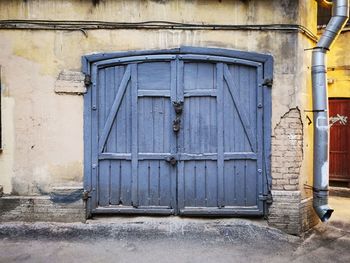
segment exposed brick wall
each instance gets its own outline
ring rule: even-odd
[[[287,233],[295,235],[299,235],[308,230],[319,222],[319,220],[313,209],[312,197],[301,200],[301,191],[288,191],[282,190],[280,191],[272,191],[273,203],[269,210],[269,215],[268,219],[269,225],[277,228]]]
[[[300,210],[301,196],[300,191],[272,191],[273,203],[270,208],[269,211],[268,224],[290,234],[297,235],[301,234],[301,228],[300,221],[301,223],[300,214]]]
[[[301,231],[303,232],[307,231],[314,226],[320,222],[320,221],[313,208],[313,199],[312,197],[308,197],[310,198],[303,199],[300,204],[301,224]]]
[[[280,229],[290,234],[299,235],[304,231],[317,224],[318,220],[312,208],[312,198],[302,200],[299,185],[300,169],[303,156],[303,126],[299,109],[295,108],[288,111],[281,119],[274,129],[272,139],[272,156],[271,160],[272,176],[272,192],[273,202],[269,209],[269,214],[268,221],[270,225]]]
[[[281,119],[280,123],[275,127],[272,138],[272,156],[271,160],[272,176],[272,190],[299,190],[299,182],[300,168],[303,155],[303,125],[301,121],[300,113],[299,109],[295,108],[286,113]]]

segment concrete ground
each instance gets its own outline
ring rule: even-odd
[[[91,220],[86,224],[69,224],[37,223],[33,224],[15,223],[5,223],[0,225],[0,262],[129,262],[213,262],[217,263],[226,262],[342,262],[350,263],[350,199],[342,197],[332,197],[329,202],[335,209],[332,219],[328,224],[320,224],[303,237],[294,237],[268,227],[265,221],[261,220],[231,219],[195,219],[148,217],[101,218],[96,220]]]

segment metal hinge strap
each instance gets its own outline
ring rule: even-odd
[[[264,87],[265,86],[272,87],[273,83],[273,79],[271,78],[265,78],[263,82]]]
[[[87,199],[91,198],[90,192],[92,191],[84,190],[82,194],[82,199],[86,201]]]

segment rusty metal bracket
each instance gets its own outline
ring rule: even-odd
[[[273,79],[271,78],[265,78],[263,82],[264,87],[265,86],[272,87],[273,83]]]
[[[91,198],[90,192],[92,191],[84,190],[82,194],[82,199],[85,201],[89,199],[90,198]]]
[[[175,101],[174,103],[173,101],[174,110],[175,108],[175,113],[178,115],[182,114],[183,108],[183,101]]]
[[[87,87],[91,85],[92,84],[91,77],[90,75],[86,74],[84,80],[84,85]]]

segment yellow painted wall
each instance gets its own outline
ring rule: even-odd
[[[314,43],[299,33],[271,31],[235,31],[153,30],[87,30],[87,38],[81,31],[17,30],[0,30],[0,63],[2,67],[3,96],[4,134],[4,149],[0,156],[0,185],[4,185],[5,192],[25,195],[38,194],[48,191],[54,186],[82,185],[83,171],[83,97],[75,95],[60,95],[54,92],[54,84],[61,70],[81,71],[81,57],[86,54],[127,50],[160,49],[179,47],[181,45],[228,48],[272,54],[274,58],[274,84],[272,92],[273,102],[272,130],[289,109],[297,107],[302,111],[302,123],[306,123],[305,110],[310,108],[310,75],[311,53],[304,50],[312,47]],[[201,0],[185,1],[148,1],[106,0],[95,6],[89,0],[48,0],[8,1],[0,1],[0,19],[30,19],[128,21],[165,20],[182,22],[232,24],[300,23],[315,31],[315,15],[316,4],[312,1],[303,1],[298,7],[298,1],[239,1],[226,0],[218,1]],[[302,164],[302,183],[310,181],[312,159],[310,143],[304,143],[304,156]],[[304,135],[308,138],[312,135],[310,126],[304,125]]]
[[[343,31],[340,35],[335,43],[332,47],[328,55],[328,97],[337,97],[350,98],[350,45],[349,47],[350,39],[350,31]],[[350,28],[346,28],[346,30],[349,30]]]

